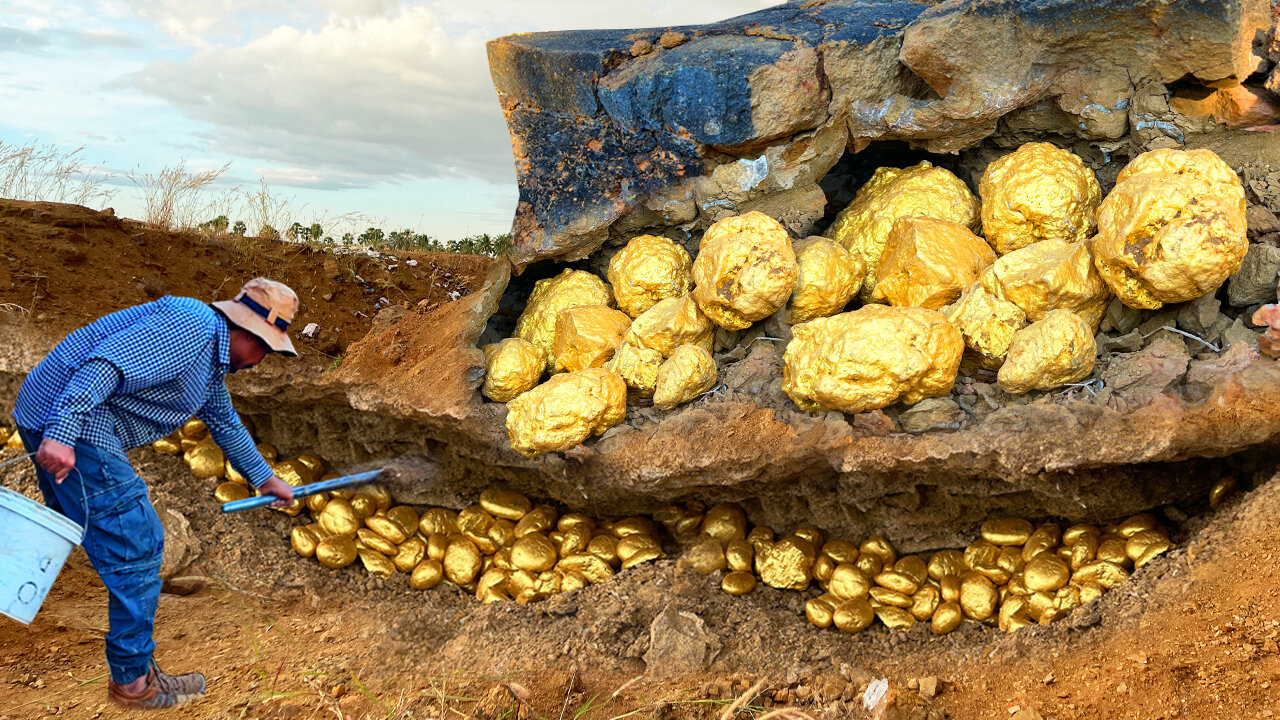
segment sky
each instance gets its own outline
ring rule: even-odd
[[[509,232],[517,196],[510,141],[488,71],[484,42],[510,33],[589,28],[637,28],[710,22],[777,4],[774,0],[441,0],[402,3],[395,0],[110,0],[59,3],[48,0],[0,0],[0,143],[53,145],[66,151],[82,147],[77,159],[109,177],[114,194],[109,203],[121,216],[142,217],[139,191],[125,174],[153,173],[181,162],[188,171],[229,167],[215,185],[220,193],[266,185],[304,221],[356,214],[388,229],[408,228],[447,240],[480,233]]]

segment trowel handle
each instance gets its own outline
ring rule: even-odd
[[[298,499],[320,493],[368,483],[374,481],[384,470],[378,469],[318,482],[303,486],[294,489],[294,498]],[[225,503],[221,507],[222,513],[228,513],[270,506],[277,498],[273,495],[264,495]]]

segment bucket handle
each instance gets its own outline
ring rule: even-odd
[[[73,467],[72,470],[77,476],[82,492],[82,497],[84,512],[84,525],[82,529],[82,537],[80,543],[82,545],[88,529],[89,523],[89,511],[87,499],[87,491],[84,483],[83,476],[78,468]],[[0,468],[28,459],[33,459],[36,453],[27,453],[0,463]]]

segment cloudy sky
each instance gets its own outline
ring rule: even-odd
[[[484,42],[509,33],[564,29],[659,26],[708,22],[777,4],[770,0],[447,0],[104,0],[100,1],[0,0],[0,141],[14,146],[32,142],[84,149],[80,159],[115,172],[152,172],[183,159],[189,169],[232,166],[219,182],[225,187],[265,183],[314,217],[358,212],[394,227],[410,227],[447,240],[478,232],[507,232],[517,198],[509,139],[488,72]],[[121,177],[119,193],[111,202],[122,215],[140,215],[134,187]]]

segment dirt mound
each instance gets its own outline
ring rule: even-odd
[[[231,297],[249,279],[262,274],[290,285],[302,301],[294,335],[303,355],[337,355],[366,334],[379,312],[394,307],[434,306],[467,295],[485,275],[491,260],[479,256],[409,252],[382,253],[344,252],[287,242],[229,236],[207,238],[193,233],[164,232],[115,215],[110,209],[99,212],[73,205],[0,200],[0,282],[0,321],[27,326],[50,337],[66,333],[109,312],[167,295],[189,296],[209,301]],[[320,328],[314,338],[302,337],[298,331],[315,322]]]

